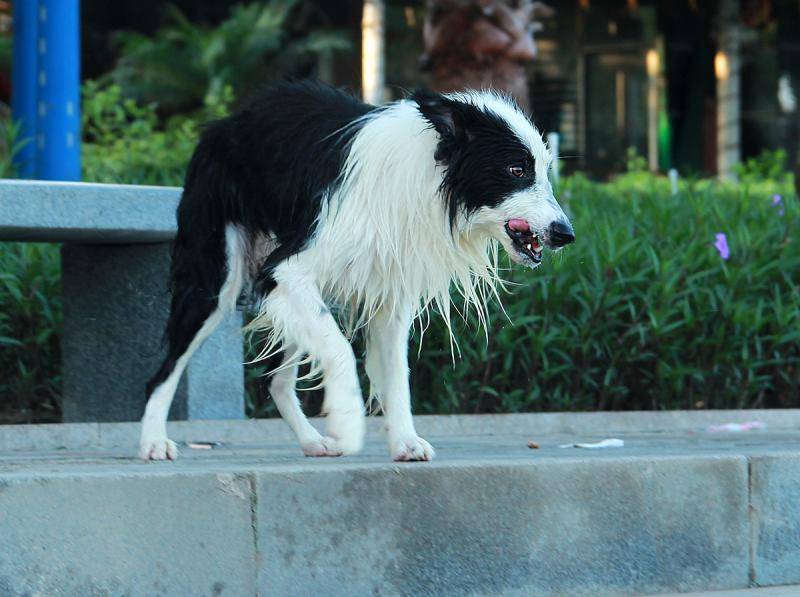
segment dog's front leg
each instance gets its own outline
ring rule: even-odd
[[[378,398],[382,406],[392,459],[399,461],[430,460],[436,455],[431,445],[417,435],[412,419],[409,383],[409,372],[407,358],[409,330],[412,319],[411,308],[390,312],[386,310],[379,311],[370,321],[367,338],[367,348],[366,367],[372,388],[371,393]]]
[[[278,389],[279,394],[276,400],[280,411],[297,434],[304,452],[310,456],[330,456],[356,453],[361,450],[365,431],[364,406],[352,348],[325,304],[313,279],[295,262],[280,264],[273,273],[277,284],[263,302],[258,317],[270,322],[276,337],[288,350],[296,346],[300,353],[308,354],[323,376],[325,392],[322,411],[326,413],[327,437],[322,438],[307,424],[290,387],[294,385],[294,374],[288,379],[283,380],[284,387]]]

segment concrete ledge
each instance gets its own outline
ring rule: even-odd
[[[595,595],[629,591],[650,592],[666,589],[725,588],[748,586],[747,468],[744,457],[711,458],[620,459],[589,461],[577,458],[559,462],[478,463],[467,466],[437,465],[381,469],[258,474],[258,503],[260,571],[259,586],[264,594],[364,595],[371,594],[424,595],[505,594],[534,595]]]
[[[0,452],[0,594],[322,594],[641,595],[661,592],[744,589],[752,585],[795,583],[800,546],[797,539],[800,430],[783,428],[739,434],[707,434],[691,412],[671,420],[692,429],[644,431],[631,426],[637,415],[643,421],[652,413],[630,414],[613,434],[625,440],[625,448],[591,451],[558,448],[561,444],[610,436],[614,413],[601,414],[606,420],[569,414],[553,419],[550,431],[540,415],[489,417],[419,417],[419,427],[438,449],[433,463],[391,463],[378,430],[380,419],[370,419],[370,438],[362,455],[339,459],[305,459],[293,441],[285,444],[281,421],[172,423],[173,439],[226,441],[212,450],[197,450],[184,445],[178,462],[144,463],[134,458],[136,425],[102,424],[1,428],[0,437],[68,443],[69,449]],[[752,413],[717,412],[713,423],[764,417]],[[467,427],[481,432],[472,434],[450,433]],[[536,439],[541,449],[528,449],[527,439]],[[788,410],[781,419],[789,422],[796,413]],[[123,447],[96,447],[103,442]]]
[[[255,547],[252,539],[250,485],[248,478],[206,474],[169,476],[138,475],[54,476],[32,480],[0,479],[0,595],[255,595]]]
[[[800,583],[800,454],[796,453],[756,457],[751,460],[752,523],[754,558],[753,565],[754,581],[760,585],[772,585]]]
[[[489,415],[415,416],[415,424],[420,435],[448,435],[491,436],[526,435],[535,438],[544,435],[562,434],[579,435],[638,433],[668,434],[678,432],[703,432],[708,426],[723,423],[759,420],[765,423],[770,431],[800,431],[800,409],[772,409],[766,410],[663,411],[566,413],[533,413]],[[46,450],[124,447],[137,444],[140,425],[136,423],[14,425],[0,425],[0,451],[19,450]],[[169,423],[170,436],[176,441],[192,441],[201,440],[240,444],[269,442],[289,443],[295,440],[286,424],[280,418],[243,420],[174,421]],[[372,437],[378,437],[383,417],[368,417],[368,430]],[[312,424],[321,429],[324,425],[324,419],[312,418]]]
[[[176,230],[175,213],[181,194],[181,188],[129,185],[16,180],[0,180],[0,240],[118,244],[163,242],[173,239]]]

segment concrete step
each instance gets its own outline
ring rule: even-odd
[[[706,434],[707,424],[768,418],[754,413],[725,412],[663,416],[659,413],[593,416],[419,417],[418,427],[437,448],[438,459],[430,463],[391,463],[379,434],[380,419],[370,420],[370,437],[363,455],[340,459],[306,459],[288,439],[281,421],[181,423],[172,427],[174,440],[223,442],[210,451],[183,446],[181,459],[173,463],[145,463],[134,460],[136,425],[112,424],[0,428],[0,563],[0,594],[101,595],[608,595],[744,589],[748,587],[800,583],[800,416],[794,410],[770,420],[768,430],[736,434]],[[623,438],[625,447],[582,451],[559,445],[609,437]],[[529,439],[538,442],[540,449],[527,448]]]

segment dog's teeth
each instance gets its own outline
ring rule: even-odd
[[[532,245],[530,244],[525,244],[526,248],[528,251],[532,251]]]

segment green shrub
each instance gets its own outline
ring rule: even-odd
[[[224,115],[231,97],[229,88],[213,103],[209,103],[196,118],[174,117],[161,127],[154,104],[141,105],[123,96],[121,88],[115,85],[103,85],[89,80],[83,87],[82,118],[83,135],[82,156],[83,181],[178,186],[182,184],[186,166],[197,141],[199,132],[198,120],[207,120]]]
[[[0,420],[7,422],[37,422],[56,421],[60,419],[60,357],[59,336],[61,327],[60,274],[59,248],[54,245],[26,243],[0,243]]]
[[[460,358],[453,364],[443,327],[438,321],[426,333],[420,356],[410,364],[417,411],[430,413],[543,411],[550,410],[795,407],[800,391],[800,239],[795,233],[800,215],[796,199],[783,196],[784,216],[773,202],[773,193],[789,188],[763,184],[755,193],[749,186],[725,186],[705,181],[685,183],[679,195],[671,197],[666,179],[626,175],[607,185],[590,183],[579,175],[563,182],[563,199],[572,215],[578,241],[558,255],[547,255],[544,264],[534,272],[513,270],[509,277],[517,286],[504,301],[510,323],[495,305],[487,344],[474,324],[459,334]],[[731,257],[725,262],[713,245],[716,233],[727,234]]]
[[[782,148],[774,151],[764,151],[757,156],[749,158],[736,166],[736,173],[740,181],[744,183],[775,182],[776,181],[785,183],[790,175],[787,169],[787,154]]]
[[[13,161],[13,157],[31,140],[19,140],[19,125],[13,122],[10,120],[0,120],[0,178],[15,178],[17,174],[17,168]]]

